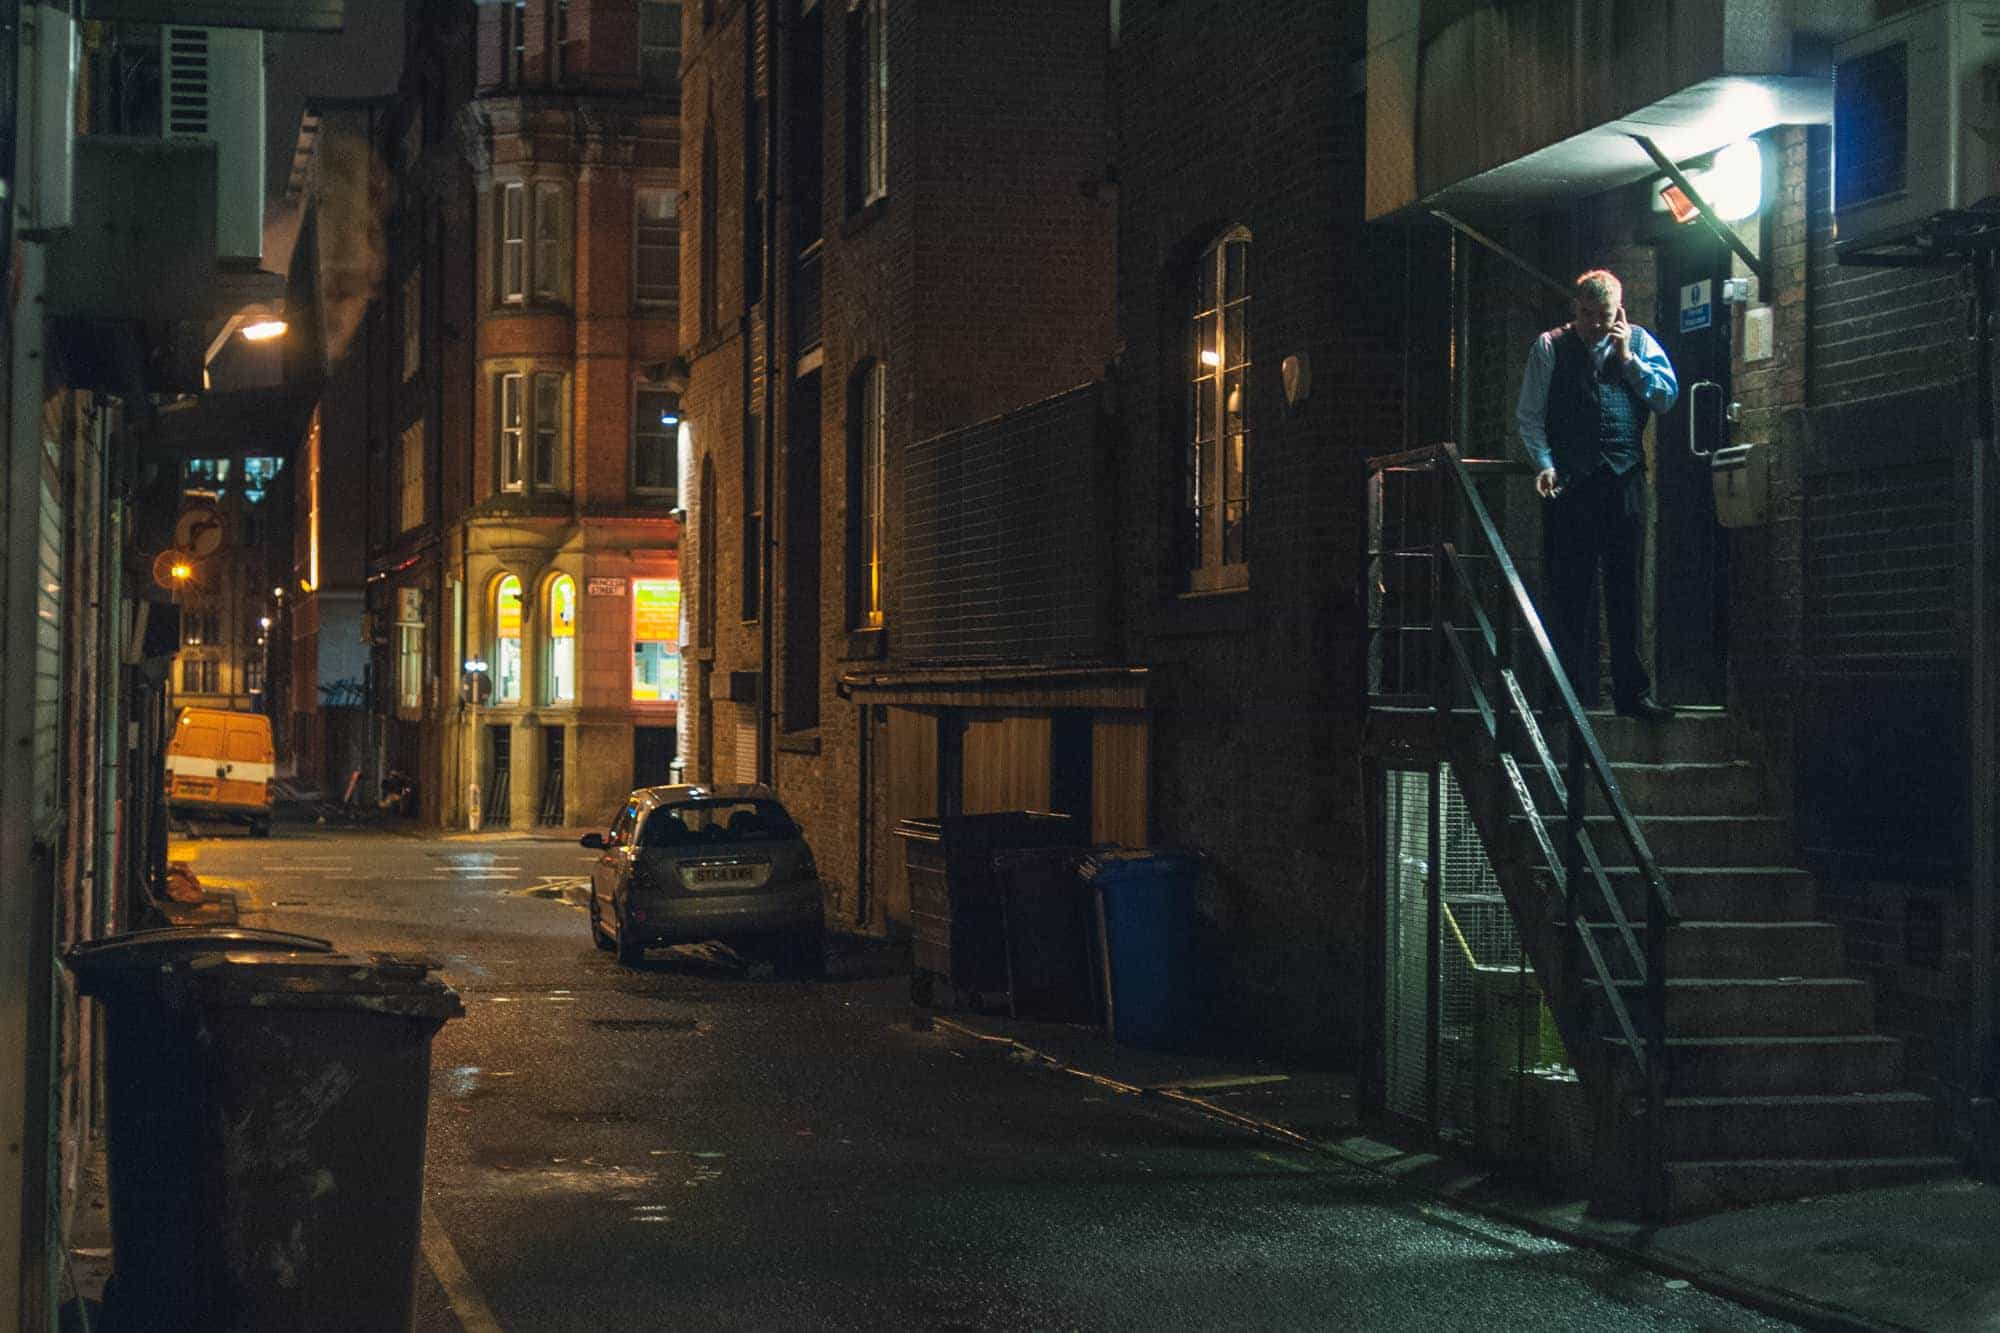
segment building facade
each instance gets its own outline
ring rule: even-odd
[[[1058,753],[1051,739],[1062,711],[1064,757],[1091,746],[1093,704],[1117,713],[1126,752],[1143,707],[1142,689],[1113,666],[1095,598],[1110,574],[1095,548],[1064,591],[1055,563],[1074,546],[1038,540],[1052,513],[1029,511],[987,550],[1022,553],[1023,606],[1082,611],[1084,626],[1051,657],[1003,635],[949,646],[939,634],[937,564],[913,572],[904,533],[945,516],[933,492],[954,490],[964,519],[980,522],[983,499],[1044,492],[1081,473],[1076,532],[1094,532],[1101,382],[1112,345],[1110,289],[1113,189],[1108,173],[1105,10],[1039,3],[990,14],[891,0],[787,6],[731,0],[688,8],[682,102],[687,156],[681,327],[689,367],[690,483],[688,690],[691,771],[705,779],[773,781],[811,837],[830,891],[829,913],[874,930],[908,930],[911,911],[894,824],[902,818],[1050,806]],[[1069,468],[1034,477],[945,478],[958,433],[1081,389],[1041,448]],[[1116,804],[1121,837],[1144,826],[1144,794],[1126,783]],[[922,453],[932,490],[913,497],[911,459]],[[940,782],[939,756],[962,756],[965,779]],[[1063,802],[1088,819],[1091,787]]]
[[[429,219],[439,244],[461,246],[460,258],[398,257],[406,347],[436,350],[440,376],[469,348],[470,369],[438,398],[409,389],[396,439],[400,542],[435,521],[443,580],[434,587],[379,563],[378,621],[395,642],[398,724],[443,717],[443,761],[434,808],[446,823],[505,823],[604,824],[633,784],[668,781],[674,771],[680,692],[679,297],[679,123],[680,5],[644,0],[471,7],[472,95],[461,107],[424,106],[424,143],[456,141],[470,167],[461,229]],[[434,503],[417,480],[437,449],[437,518],[411,522]],[[438,286],[432,323],[406,313]],[[405,381],[428,382],[430,361]]]

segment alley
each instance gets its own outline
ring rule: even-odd
[[[270,841],[225,834],[175,844],[210,886],[237,894],[248,922],[327,936],[346,949],[424,950],[440,957],[468,1012],[436,1041],[419,1329],[914,1328],[1772,1329],[1786,1326],[1640,1270],[1408,1196],[1373,1175],[1011,1061],[1001,1048],[913,1030],[901,960],[868,941],[836,937],[826,983],[787,983],[713,959],[658,953],[643,972],[626,971],[590,946],[582,914],[560,896],[586,856],[567,842],[522,836],[434,837],[282,827]]]

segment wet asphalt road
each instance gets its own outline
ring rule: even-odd
[[[176,845],[209,887],[236,891],[252,923],[324,935],[346,949],[419,949],[440,956],[468,1011],[436,1039],[419,1329],[934,1329],[1753,1330],[1791,1327],[1639,1269],[1435,1204],[1357,1169],[1015,1062],[1001,1047],[912,1030],[906,982],[893,952],[838,938],[828,981],[804,984],[666,954],[631,972],[591,946],[582,912],[552,894],[587,868],[589,854],[563,842],[502,835],[430,838],[281,826],[269,841],[228,833]]]

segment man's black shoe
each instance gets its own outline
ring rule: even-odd
[[[1617,703],[1614,710],[1617,715],[1652,722],[1664,721],[1674,716],[1674,709],[1661,704],[1649,696],[1642,696],[1636,699]]]

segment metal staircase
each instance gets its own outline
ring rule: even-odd
[[[1480,493],[1480,479],[1516,470],[1508,463],[1461,459],[1450,444],[1373,460],[1370,470],[1371,719],[1392,720],[1455,774],[1595,1115],[1598,1170],[1591,1196],[1604,1210],[1667,1217],[1953,1172],[1957,1162],[1937,1154],[1934,1103],[1903,1088],[1902,1042],[1874,1033],[1871,988],[1844,974],[1839,928],[1817,920],[1812,877],[1791,865],[1790,827],[1767,807],[1765,774],[1729,717],[1712,712],[1651,724],[1582,709],[1557,664],[1533,602]]]

